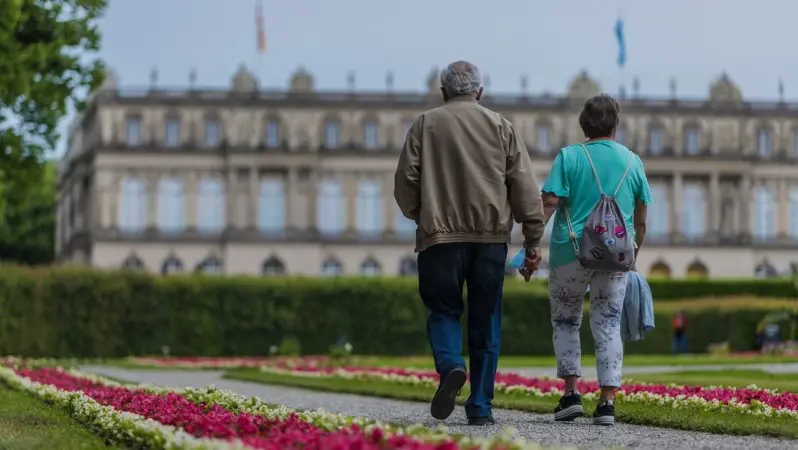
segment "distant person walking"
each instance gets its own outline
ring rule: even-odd
[[[469,425],[493,425],[492,403],[499,352],[502,311],[502,297],[508,246],[514,220],[521,224],[527,251],[525,266],[530,272],[536,270],[541,260],[539,242],[544,230],[542,205],[530,158],[520,137],[511,123],[499,114],[482,107],[478,102],[483,92],[481,75],[476,65],[458,60],[441,72],[442,93],[445,104],[422,114],[409,128],[395,175],[395,198],[404,216],[417,222],[416,249],[418,253],[419,294],[428,311],[427,334],[441,382],[431,404],[431,415],[438,419],[445,419],[453,412],[456,397],[467,378],[462,349],[461,317],[464,311],[463,288],[467,283],[469,369],[471,392],[465,407]]]
[[[632,270],[645,237],[647,205],[651,202],[650,189],[640,157],[614,140],[620,117],[620,106],[616,100],[604,94],[587,100],[579,117],[579,124],[587,139],[586,143],[567,146],[561,150],[555,158],[542,192],[546,221],[554,216],[549,255],[549,293],[554,349],[557,362],[557,377],[565,379],[566,391],[555,411],[555,421],[571,421],[584,414],[581,398],[577,389],[577,379],[582,376],[580,330],[583,314],[583,303],[588,284],[590,288],[590,326],[594,340],[600,396],[593,422],[600,425],[614,425],[614,392],[620,386],[623,357],[621,322],[627,284],[627,271]]]
[[[682,310],[678,310],[675,314],[672,321],[673,335],[673,353],[678,356],[681,353],[688,354],[688,349],[686,333],[688,328],[688,321]]]

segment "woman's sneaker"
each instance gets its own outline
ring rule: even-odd
[[[575,391],[560,398],[559,403],[555,410],[555,421],[561,422],[572,421],[584,415],[584,411],[581,396]]]
[[[615,413],[614,402],[610,401],[600,402],[596,409],[593,416],[593,420],[595,425],[609,426],[614,425],[614,419]]]

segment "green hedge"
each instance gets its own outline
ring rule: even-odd
[[[287,336],[299,339],[304,354],[326,353],[332,343],[345,335],[352,343],[357,354],[408,355],[428,353],[425,331],[426,312],[418,297],[414,279],[278,279],[203,277],[153,277],[141,274],[60,268],[31,270],[6,266],[0,273],[0,354],[58,357],[118,357],[159,354],[166,345],[173,355],[209,356],[262,355]],[[551,329],[545,284],[512,281],[506,286],[502,346],[503,354],[551,354]],[[723,312],[709,311],[690,313],[691,329],[688,342],[695,351],[704,351],[709,343],[728,340],[734,350],[750,350],[757,322],[768,310],[755,310]],[[711,281],[658,282],[652,283],[658,299],[696,296],[754,293],[769,296],[786,296],[791,282]],[[657,315],[658,328],[647,335],[646,340],[628,345],[628,353],[666,353],[670,351],[670,315]],[[587,317],[583,325],[583,346],[586,354],[592,349]]]

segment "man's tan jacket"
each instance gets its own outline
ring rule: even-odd
[[[511,123],[499,114],[482,107],[472,96],[458,96],[439,107],[426,112],[415,121],[408,132],[395,175],[394,196],[403,214],[418,224],[416,251],[420,252],[436,244],[457,242],[490,243],[510,242],[513,219],[522,225],[522,232],[528,247],[537,247],[544,232],[543,210],[539,187],[533,175],[532,164],[524,144]]]

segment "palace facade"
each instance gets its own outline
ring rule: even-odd
[[[111,73],[70,129],[68,149],[61,164],[58,191],[56,252],[60,261],[110,268],[142,269],[163,274],[196,271],[259,275],[412,275],[417,270],[413,250],[415,225],[401,216],[393,198],[393,175],[406,131],[418,114],[441,103],[437,70],[427,79],[427,93],[393,92],[390,81],[383,92],[360,92],[353,88],[338,92],[317,92],[311,74],[299,69],[285,91],[261,91],[254,76],[242,65],[225,91],[189,87],[181,90],[120,88]],[[784,274],[798,258],[798,105],[781,102],[762,103],[745,101],[738,87],[724,74],[711,85],[706,100],[685,100],[673,98],[645,99],[634,93],[622,101],[622,123],[616,138],[643,157],[655,202],[649,208],[647,242],[639,257],[638,270],[663,276],[751,277]],[[538,181],[543,182],[553,157],[561,146],[584,140],[576,120],[584,100],[601,89],[584,71],[570,82],[565,96],[492,95],[488,89],[482,104],[507,116],[518,128],[536,165]],[[511,255],[522,241],[516,232]]]

